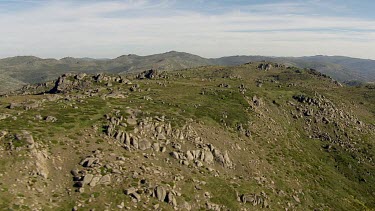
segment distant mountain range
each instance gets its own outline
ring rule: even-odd
[[[120,56],[114,59],[105,59],[77,58],[67,57],[59,60],[55,59],[44,59],[32,56],[20,56],[0,59],[0,92],[13,90],[30,83],[39,83],[51,80],[64,73],[71,72],[76,73],[80,72],[91,73],[95,73],[104,72],[118,74],[143,71],[148,69],[169,70],[175,70],[200,66],[215,65],[230,66],[239,65],[244,63],[264,60],[302,68],[313,68],[341,82],[348,81],[375,82],[375,60],[370,60],[336,56],[326,56],[296,57],[276,57],[254,56],[233,56],[210,59],[187,53],[172,51],[170,52],[146,56],[140,56],[132,54]]]

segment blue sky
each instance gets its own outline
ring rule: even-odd
[[[232,55],[300,56],[317,55],[339,55],[375,59],[375,1],[365,0],[285,0],[281,1],[271,0],[231,0],[214,1],[204,0],[162,0],[86,1],[0,0],[0,58],[19,55],[33,55],[45,58],[61,58],[67,56],[80,57],[111,58],[130,53],[142,55],[146,55],[174,50],[187,52],[207,57],[216,57]]]

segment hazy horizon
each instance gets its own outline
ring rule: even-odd
[[[367,59],[375,59],[375,16],[372,11],[375,7],[375,2],[366,0],[360,2],[352,0],[309,0],[305,1],[297,0],[255,0],[217,1],[195,0],[191,1],[167,0],[152,1],[148,0],[102,1],[72,1],[6,0],[0,2],[0,49],[0,58],[29,55],[45,58],[83,57],[96,58],[113,58],[125,54],[150,55],[173,50],[181,52],[186,52],[208,58],[215,58],[236,55],[256,55],[282,57],[295,57],[321,55],[335,55]]]
[[[171,50],[169,51],[152,54],[146,54],[142,55],[131,53],[122,54],[117,56],[108,58],[104,58],[86,57],[87,56],[81,57],[64,56],[62,57],[47,57],[32,55],[17,55],[5,57],[0,57],[0,59],[3,59],[17,57],[36,57],[42,59],[53,59],[60,60],[66,58],[85,59],[106,60],[115,59],[119,57],[127,55],[131,55],[142,56],[142,57],[146,56],[150,56],[159,54],[163,54],[171,52],[185,53],[190,54],[201,57],[207,59],[216,59],[225,57],[246,56],[255,56],[264,57],[285,58],[291,58],[312,57],[317,56],[338,57],[345,57],[357,59],[371,60],[375,60],[375,59],[362,58],[343,55],[312,55],[292,56],[282,56],[262,55],[228,55],[216,57],[205,57],[197,54],[193,54],[188,52],[179,51]]]

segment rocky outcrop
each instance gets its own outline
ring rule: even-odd
[[[136,150],[146,151],[151,150],[155,152],[164,152],[170,147],[174,150],[169,152],[171,157],[179,161],[180,164],[188,166],[191,164],[196,167],[201,167],[207,165],[218,164],[226,168],[233,168],[234,165],[230,158],[228,151],[223,152],[216,148],[211,144],[205,144],[201,137],[198,136],[197,133],[192,126],[188,124],[180,128],[173,128],[171,123],[166,121],[164,116],[158,117],[146,117],[138,120],[133,114],[126,118],[121,115],[116,114],[114,115],[108,114],[106,117],[109,124],[105,126],[105,133],[116,140],[119,144],[129,151]],[[196,149],[181,151],[186,141],[196,146]],[[128,131],[128,125],[133,125],[134,127],[133,131]]]
[[[112,83],[125,84],[131,84],[131,82],[127,79],[121,76],[113,76],[107,75],[102,73],[94,75],[88,75],[84,73],[77,74],[73,74],[69,73],[61,76],[57,79],[54,86],[54,87],[48,92],[53,94],[58,93],[68,93],[74,90],[93,90],[91,89],[95,86],[92,85],[106,83],[107,86],[110,87],[112,86]]]
[[[103,165],[98,157],[100,157],[99,152],[94,153],[94,154],[83,159],[79,164],[79,165],[84,168],[82,170],[74,169],[71,172],[73,179],[74,183],[74,187],[78,188],[78,192],[83,192],[85,186],[94,187],[101,184],[103,185],[107,185],[111,184],[112,178],[112,177],[111,173],[106,171],[106,172],[103,171],[103,167],[104,165],[104,169],[112,169],[110,164]],[[115,171],[111,170],[113,171],[111,172],[117,172]]]
[[[176,193],[172,190],[169,190],[163,186],[159,185],[158,184],[155,188],[145,186],[147,187],[141,189],[139,188],[131,187],[124,190],[124,194],[130,196],[135,202],[139,202],[143,199],[141,198],[146,198],[147,200],[151,197],[156,198],[158,201],[169,204],[174,207],[177,207]]]
[[[263,208],[267,208],[269,207],[268,202],[268,196],[264,193],[266,192],[261,192],[261,194],[244,194],[240,196],[240,201],[243,203],[249,203],[253,205],[254,206],[261,206]]]
[[[346,110],[336,105],[326,97],[317,93],[313,96],[309,96],[302,94],[293,96],[293,99],[299,103],[291,103],[290,105],[295,107],[295,111],[291,113],[294,118],[303,120],[305,125],[303,129],[308,133],[310,138],[318,139],[323,142],[322,148],[329,152],[339,148],[353,154],[351,156],[358,158],[360,163],[362,158],[370,162],[373,162],[372,158],[368,157],[361,148],[357,146],[359,144],[354,140],[358,138],[358,134],[368,131],[373,131],[370,125],[364,124],[355,116],[349,113],[351,112]],[[357,132],[349,135],[348,128],[354,129]]]
[[[234,167],[232,162],[227,151],[223,153],[219,150],[215,148],[212,144],[209,144],[205,146],[202,146],[202,149],[190,150],[186,151],[186,153],[178,152],[174,151],[170,153],[171,157],[180,161],[180,163],[184,165],[189,165],[191,161],[195,166],[200,167],[202,167],[204,163],[208,165],[213,164],[215,162],[220,165],[227,168],[232,168]]]
[[[37,108],[41,106],[41,102],[39,101],[29,100],[24,102],[18,103],[10,103],[10,105],[6,107],[10,109],[15,109],[20,108],[26,110],[36,109]]]
[[[258,65],[258,69],[266,71],[271,70],[273,66],[271,65],[273,64],[267,63],[262,63]]]
[[[139,79],[153,79],[158,77],[159,75],[158,71],[156,70],[151,69],[146,71],[145,71],[139,74],[138,74],[136,78]]]

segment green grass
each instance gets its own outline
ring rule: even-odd
[[[373,91],[365,87],[338,87],[325,77],[314,75],[305,70],[298,73],[293,69],[276,69],[266,72],[257,70],[255,64],[230,68],[206,67],[165,73],[172,78],[162,79],[132,81],[139,84],[143,92],[126,92],[127,99],[103,99],[99,97],[84,98],[82,102],[75,101],[58,103],[54,102],[44,102],[42,107],[25,112],[21,109],[11,110],[4,108],[12,99],[0,98],[0,111],[17,116],[17,120],[8,119],[0,121],[0,128],[5,128],[12,134],[25,130],[31,131],[36,142],[48,145],[49,151],[64,149],[58,152],[70,154],[69,144],[85,146],[73,155],[81,158],[86,152],[84,147],[91,150],[99,148],[107,154],[119,152],[113,147],[106,147],[106,139],[97,135],[103,135],[103,126],[107,125],[104,115],[119,110],[121,115],[127,117],[126,111],[128,107],[145,111],[138,116],[140,118],[164,115],[174,128],[182,127],[192,118],[194,123],[214,128],[212,132],[223,131],[230,134],[223,143],[209,138],[204,141],[209,141],[219,148],[227,147],[233,160],[236,164],[236,169],[222,169],[217,166],[213,166],[221,171],[220,177],[214,177],[207,170],[193,169],[173,163],[168,167],[170,171],[185,175],[185,180],[180,182],[171,181],[166,178],[161,179],[158,183],[180,187],[182,196],[177,198],[180,204],[185,201],[194,204],[196,195],[207,191],[212,194],[211,203],[222,205],[231,210],[239,210],[244,207],[254,209],[253,205],[243,205],[237,201],[236,194],[258,194],[263,190],[269,197],[270,209],[279,210],[285,209],[289,203],[295,210],[310,210],[314,209],[329,210],[370,210],[375,208],[374,192],[375,184],[375,168],[373,163],[375,152],[374,142],[375,134],[371,127],[359,131],[354,128],[358,125],[346,119],[331,119],[331,123],[327,124],[315,122],[314,117],[292,118],[297,109],[289,104],[291,102],[302,107],[307,106],[294,100],[293,96],[301,94],[314,98],[315,92],[326,97],[338,108],[350,113],[354,113],[364,124],[375,124],[375,96]],[[93,196],[96,200],[88,208],[105,209],[105,202],[110,201],[115,205],[124,201],[128,203],[132,199],[122,193],[123,187],[138,186],[138,180],[128,177],[120,187],[110,188],[102,185],[99,189],[86,189],[84,194],[74,193],[70,198],[60,193],[51,195],[62,210],[71,209],[74,205],[74,196],[85,202]],[[0,172],[8,171],[12,164],[21,162],[24,158],[22,152],[11,154],[5,159],[0,159]],[[309,138],[316,131],[329,134],[335,140],[346,141],[355,145],[355,149],[335,143]],[[0,199],[0,209],[22,209],[22,207],[14,207],[7,196]],[[255,95],[262,99],[263,105],[255,109],[251,108],[245,97],[251,99]],[[57,121],[53,123],[33,120],[37,114],[56,117]],[[236,127],[240,124],[251,130],[252,136],[248,138],[237,132]],[[100,127],[92,139],[84,141],[87,131],[96,125]],[[121,151],[120,155],[131,159],[142,156],[132,151]],[[193,177],[207,182],[200,191],[196,190]],[[15,146],[22,148],[23,144],[8,137],[1,144],[12,141]],[[162,165],[167,156],[155,153],[159,159],[154,163]],[[128,90],[129,86],[114,84],[112,89]],[[238,87],[243,83],[247,89],[245,96],[240,93]],[[100,168],[101,175],[110,173],[111,169]],[[230,88],[217,87],[220,83],[229,84]],[[255,86],[258,80],[264,81],[262,87]],[[257,182],[254,177],[264,177],[265,181]],[[191,143],[186,143],[187,150],[195,147]],[[132,131],[135,127],[127,126],[124,131]],[[299,196],[301,203],[296,202],[292,196]],[[323,149],[328,144],[332,145],[332,150]],[[154,166],[145,161],[142,165],[149,167]],[[316,112],[320,110],[317,106],[310,106]],[[170,209],[169,205],[161,204],[162,208]],[[145,96],[152,97],[150,101],[143,100]],[[243,150],[237,150],[235,144],[239,144]],[[68,143],[64,143],[67,138],[72,140]],[[110,92],[105,89],[100,94]],[[149,203],[159,203],[154,199]],[[166,87],[158,85],[165,82]],[[286,195],[277,193],[282,190]],[[74,109],[70,104],[79,107]],[[152,91],[145,91],[148,87]],[[292,83],[296,85],[287,87]]]

